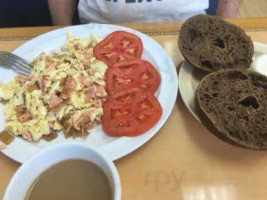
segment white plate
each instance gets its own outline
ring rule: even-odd
[[[181,96],[182,99],[185,105],[191,114],[199,121],[200,121],[196,113],[195,102],[194,103],[195,93],[200,81],[200,80],[208,73],[196,68],[186,61],[184,61],[180,69],[179,74],[179,89]],[[267,45],[255,42],[254,43],[254,49],[253,62],[251,66],[251,70],[258,71],[259,73],[261,72],[256,69],[260,66],[257,66],[254,64],[257,63],[258,58],[260,58],[263,54],[267,54]]]
[[[56,143],[62,143],[76,141],[90,145],[95,147],[108,158],[112,160],[118,159],[130,153],[140,147],[156,134],[164,124],[168,118],[175,104],[178,90],[178,80],[175,65],[164,49],[154,40],[146,35],[134,30],[127,28],[112,25],[96,24],[73,26],[60,29],[44,34],[24,44],[13,52],[27,60],[31,61],[42,52],[50,53],[53,50],[59,50],[62,45],[66,42],[66,34],[69,30],[73,35],[85,38],[93,34],[103,37],[116,30],[124,30],[136,34],[142,39],[144,47],[142,58],[151,62],[157,69],[160,73],[161,77],[161,84],[156,94],[163,109],[163,114],[159,122],[152,128],[143,135],[136,137],[109,137],[102,131],[102,127],[99,126],[90,131],[91,133],[87,139],[78,138],[74,139],[71,138],[67,139],[64,138],[63,134],[59,134],[58,138],[50,142],[48,142],[41,140],[37,143],[30,143],[20,138],[16,137],[14,141],[5,149],[1,151],[9,157],[21,163],[22,163],[29,159],[30,157],[44,148],[52,145]],[[6,82],[14,78],[15,74],[0,67],[0,82]],[[1,104],[0,109],[0,130],[3,130],[4,124],[3,106]]]

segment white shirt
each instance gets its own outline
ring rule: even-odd
[[[170,21],[183,21],[190,17],[201,13],[205,13],[205,9],[208,9],[209,0],[80,0],[78,7],[79,14],[80,20],[83,23],[93,22],[104,23],[113,23],[134,22],[147,21],[147,22]]]

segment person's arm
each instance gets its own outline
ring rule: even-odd
[[[218,5],[217,11],[217,15],[225,19],[228,18],[236,18],[238,14],[239,9],[243,1],[244,0],[219,0]]]
[[[76,1],[77,0],[48,0],[48,3],[52,19],[54,25],[71,25],[72,23],[73,17],[75,13]]]

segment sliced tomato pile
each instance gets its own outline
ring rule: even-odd
[[[153,93],[157,90],[160,84],[160,80],[161,80],[160,76],[156,69],[152,66],[152,64],[144,60],[135,60],[131,61],[124,61],[116,64],[109,68],[106,73],[107,91],[109,94],[113,94],[115,92],[127,89],[133,87],[139,87]]]
[[[94,52],[93,50],[94,55],[97,59],[102,61],[106,63],[108,66],[112,66],[116,63],[123,61],[136,59],[141,57],[143,50],[143,45],[141,39],[137,36],[133,34],[123,31],[115,31],[109,35],[94,47]]]
[[[103,113],[102,120],[103,129],[109,136],[137,136],[147,131],[155,125],[159,120],[162,114],[162,109],[160,104],[154,94],[160,85],[161,79],[159,74],[152,64],[147,61],[141,59],[143,48],[141,39],[137,36],[127,32],[121,31],[115,31],[109,35],[102,41],[94,47],[94,56],[99,60],[105,62],[108,66],[106,74],[106,88],[109,95],[103,105],[104,115]]]
[[[114,136],[134,136],[139,135],[145,132],[151,128],[157,123],[160,118],[162,114],[162,110],[161,106],[158,101],[151,92],[143,90],[139,88],[133,88],[121,91],[114,94],[110,96],[106,101],[103,106],[104,114],[102,118],[104,131],[109,135]]]

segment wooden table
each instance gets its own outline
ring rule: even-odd
[[[149,199],[158,200],[166,199],[171,200],[253,200],[251,199],[263,200],[267,199],[267,153],[241,149],[225,143],[215,137],[211,134],[197,121],[192,117],[183,104],[180,97],[178,96],[177,102],[170,117],[167,122],[157,135],[142,147],[131,154],[115,162],[121,178],[122,186],[122,200],[145,200]],[[156,23],[151,24],[123,24],[126,26],[137,29],[150,35],[164,47],[173,59],[177,67],[181,60],[181,56],[177,47],[177,36],[180,25],[179,23]],[[0,50],[11,51],[28,40],[38,35],[59,27],[38,27],[36,28],[28,28],[0,29]],[[267,18],[253,19],[232,20],[232,22],[244,28],[254,41],[262,42],[267,44]],[[2,196],[6,187],[12,176],[20,165],[7,157],[0,153],[0,197]]]

